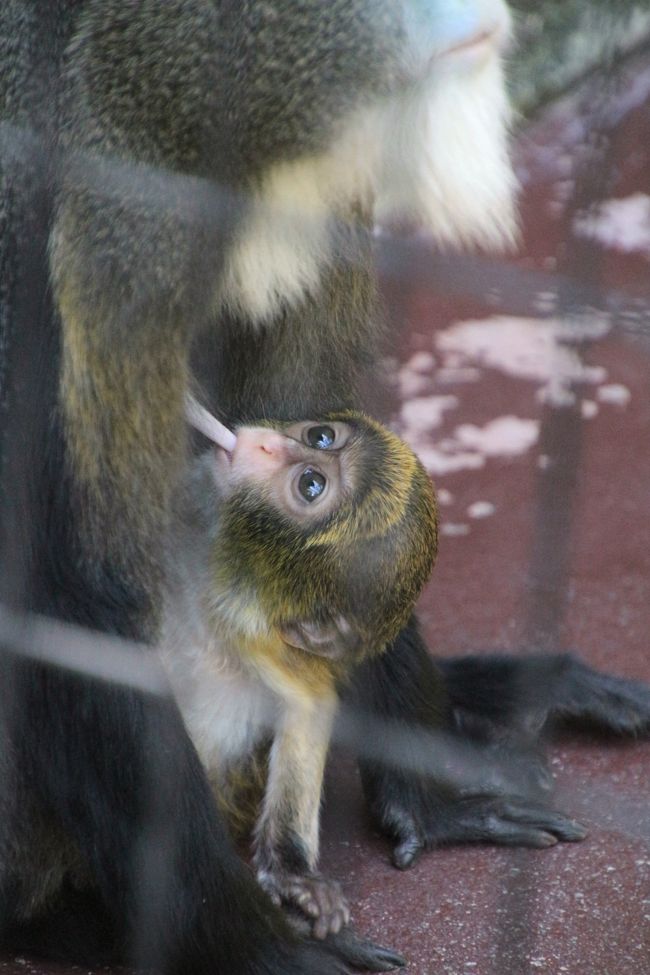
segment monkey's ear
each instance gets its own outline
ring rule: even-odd
[[[280,626],[279,631],[282,639],[289,645],[313,654],[330,659],[340,659],[355,652],[361,646],[361,637],[357,630],[341,615],[336,618],[325,621],[306,620],[289,622]]]

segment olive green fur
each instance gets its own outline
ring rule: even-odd
[[[360,653],[379,652],[403,627],[432,569],[437,550],[437,513],[432,482],[413,452],[395,434],[362,413],[345,411],[327,414],[320,422],[342,421],[352,427],[352,435],[343,449],[350,452],[357,475],[356,487],[333,513],[307,525],[294,521],[274,506],[257,484],[239,489],[224,501],[215,546],[215,573],[219,588],[248,593],[259,604],[271,628],[297,620],[335,621],[339,615],[352,622],[361,639]]]

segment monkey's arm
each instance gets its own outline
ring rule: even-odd
[[[270,752],[268,781],[261,817],[257,827],[255,861],[260,882],[277,903],[284,902],[298,908],[314,922],[313,932],[317,938],[324,938],[328,932],[337,933],[349,920],[349,909],[338,884],[321,876],[316,872],[319,844],[319,816],[324,768],[337,699],[332,696],[312,701],[292,701],[288,706]]]
[[[413,620],[384,655],[363,665],[356,674],[353,689],[359,713],[353,733],[360,744],[362,784],[373,814],[394,842],[394,863],[402,869],[411,865],[424,848],[440,844],[473,841],[544,847],[558,842],[581,840],[585,834],[580,824],[548,808],[545,799],[551,779],[535,747],[535,732],[539,726],[537,713],[530,728],[523,720],[518,726],[491,735],[491,725],[478,719],[481,733],[468,733],[467,723],[454,723],[454,701],[446,688],[444,674],[435,667]],[[374,741],[374,754],[363,757],[363,742]]]

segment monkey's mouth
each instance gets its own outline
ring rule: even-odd
[[[408,88],[418,87],[437,75],[437,69],[445,70],[459,66],[461,71],[484,60],[491,52],[495,54],[507,48],[509,39],[509,30],[502,24],[496,22],[447,47],[438,48],[428,52],[422,60],[412,64],[402,66],[398,71],[397,79],[400,86]]]
[[[211,438],[217,450],[222,450],[230,459],[234,453],[237,443],[236,435],[230,430],[214,418],[211,432]]]
[[[492,27],[484,29],[464,40],[437,52],[429,64],[432,68],[437,63],[458,58],[462,61],[468,59],[473,60],[483,56],[484,52],[489,50],[498,51],[504,46],[504,32],[498,24]]]

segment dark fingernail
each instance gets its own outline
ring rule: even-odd
[[[539,835],[538,842],[539,848],[545,848],[557,845],[558,839],[556,836],[552,834],[543,833]]]
[[[402,956],[396,953],[386,949],[381,949],[378,953],[378,960],[392,967],[397,967],[401,968],[406,966],[406,959]]]
[[[580,823],[576,821],[571,821],[569,830],[566,838],[571,841],[579,841],[585,839],[588,834],[588,830]]]
[[[400,869],[407,869],[414,864],[415,861],[421,852],[421,848],[417,847],[409,846],[410,847],[398,848],[393,851],[392,861],[395,866]]]

